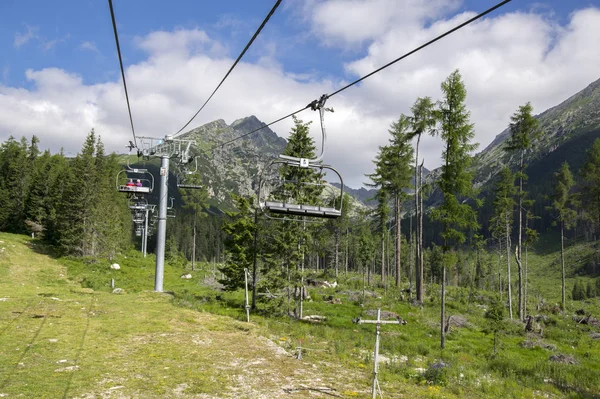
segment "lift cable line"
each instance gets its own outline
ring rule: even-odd
[[[108,0],[111,16],[116,45],[118,56],[125,94],[129,116],[133,138],[134,147],[137,147],[137,143],[136,138],[132,116],[130,104],[126,82],[124,70],[119,42],[116,22],[113,7],[112,0]]]
[[[245,54],[254,41],[258,36],[264,27],[276,10],[280,4],[282,0],[277,0],[277,1],[264,20],[245,47],[216,88],[200,108],[185,125],[173,135],[177,135],[183,131],[195,118],[204,108],[225,81],[241,59]]]
[[[472,18],[460,24],[440,35],[416,48],[383,66],[341,88],[331,94],[328,95],[329,98],[364,80],[373,75],[404,59],[436,42],[445,37],[455,32],[490,13],[511,1],[512,0],[505,0],[501,2]]]
[[[404,59],[423,49],[445,37],[459,30],[510,2],[511,0],[505,0],[468,20],[441,34],[429,41],[416,48],[383,66],[341,88],[332,93],[324,96],[328,99],[375,74]],[[205,151],[205,153],[227,145],[281,121],[299,113],[309,108],[314,108],[314,105],[320,100],[315,100],[303,108],[302,108],[252,131],[243,134],[233,139],[224,142],[217,145],[210,150]]]

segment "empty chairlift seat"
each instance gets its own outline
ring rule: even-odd
[[[313,216],[327,218],[336,218],[341,216],[341,210],[336,209],[331,207],[284,203],[285,202],[265,201],[265,208],[272,213],[285,214],[290,214],[304,216]]]

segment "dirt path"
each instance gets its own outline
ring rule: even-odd
[[[260,327],[228,318],[176,307],[171,304],[169,295],[150,292],[117,295],[82,289],[66,280],[64,268],[51,258],[31,251],[28,240],[21,237],[1,234],[0,248],[6,248],[0,255],[0,397],[63,398],[203,398],[305,398],[366,397],[363,373],[359,376],[330,364],[298,360],[276,343],[266,338]],[[357,380],[361,382],[362,392],[357,392]]]

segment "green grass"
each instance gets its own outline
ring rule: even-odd
[[[493,293],[477,292],[480,301],[467,305],[468,289],[448,287],[448,314],[465,316],[469,326],[450,330],[443,352],[439,347],[439,314],[438,287],[428,287],[432,297],[423,308],[410,306],[395,289],[376,290],[377,297],[360,298],[362,280],[357,276],[341,277],[338,288],[309,288],[312,300],[304,303],[304,314],[327,316],[326,322],[311,323],[282,316],[268,316],[263,310],[251,315],[252,323],[244,323],[243,292],[220,292],[211,286],[214,266],[202,263],[197,271],[166,265],[164,285],[169,294],[153,293],[155,259],[132,252],[117,258],[122,270],[111,270],[108,263],[77,259],[50,259],[26,237],[0,234],[6,250],[0,256],[0,296],[9,299],[0,303],[0,394],[29,397],[81,397],[106,394],[112,388],[124,397],[256,397],[256,391],[273,398],[284,396],[282,386],[300,389],[284,397],[306,397],[308,391],[319,397],[329,397],[301,387],[332,387],[340,397],[369,397],[375,334],[374,325],[356,325],[351,320],[357,317],[373,319],[365,312],[379,308],[399,314],[408,324],[382,326],[380,353],[385,359],[380,366],[380,383],[385,397],[444,398],[533,398],[545,394],[555,397],[582,398],[600,397],[600,342],[589,337],[592,327],[578,324],[571,319],[574,310],[582,308],[598,317],[600,310],[598,299],[581,302],[569,301],[566,313],[553,313],[551,306],[535,311],[538,302],[552,303],[560,299],[560,282],[555,253],[530,254],[530,311],[548,318],[540,324],[544,334],[526,333],[521,323],[506,321],[497,354],[493,354],[493,336],[486,332],[485,306]],[[596,249],[586,243],[568,249],[569,282],[571,288],[579,260]],[[579,364],[559,364],[548,361],[551,354],[571,355]],[[443,361],[451,366],[439,373],[425,372],[431,364]],[[120,295],[111,294],[110,278],[127,293]],[[292,358],[298,347],[304,348],[302,361]],[[330,295],[341,299],[341,305],[325,302]],[[191,272],[191,280],[180,279],[181,274]],[[524,341],[541,343],[532,347],[523,346]],[[79,367],[72,371],[56,371],[71,366]],[[276,355],[277,346],[288,353]]]

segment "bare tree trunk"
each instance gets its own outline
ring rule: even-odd
[[[345,261],[345,273],[347,276],[348,272],[348,263],[349,253],[348,255],[349,249],[349,240],[348,233],[348,229],[347,227],[346,234],[346,242]]]
[[[566,310],[566,300],[565,279],[565,271],[564,250],[564,222],[561,222],[561,258],[562,280],[562,300],[561,304],[563,310]]]
[[[340,235],[339,228],[336,228],[335,237],[335,273],[336,279],[338,278],[339,270],[339,245]]]
[[[507,282],[508,294],[509,314],[511,321],[513,318],[512,299],[511,276],[511,264],[510,260],[511,256],[510,251],[511,247],[510,242],[510,232],[509,219],[509,215],[505,215],[506,239],[507,263]]]
[[[394,204],[395,212],[396,227],[395,230],[395,281],[396,287],[400,287],[401,279],[401,265],[400,261],[401,247],[401,230],[400,207],[400,198],[398,194],[395,197],[395,206]]]
[[[519,185],[518,202],[518,241],[516,254],[518,266],[519,266],[518,273],[518,287],[519,291],[518,296],[518,316],[520,320],[524,320],[523,307],[523,293],[522,270],[521,266],[522,252],[522,215],[523,211],[522,207],[523,199],[523,184],[524,162],[524,150],[521,151]]]
[[[422,301],[422,274],[420,268],[420,264],[419,227],[419,207],[420,203],[419,199],[420,193],[420,176],[418,163],[418,159],[420,138],[420,133],[417,137],[417,143],[415,151],[415,182],[414,180],[415,188],[415,234],[416,238],[415,253],[415,268],[416,290],[416,297],[417,301]]]
[[[193,235],[192,254],[192,258],[191,263],[192,271],[195,271],[196,250],[196,214],[194,211]]]
[[[424,213],[422,189],[423,171],[423,161],[419,167],[419,199],[420,203],[419,212],[418,232],[417,237],[418,259],[418,272],[417,295],[417,300],[423,302],[424,298],[424,262],[423,239],[423,217]]]
[[[440,327],[441,337],[440,335],[441,343],[441,349],[445,349],[445,298],[446,276],[446,266],[447,265],[443,264],[442,271],[442,281],[441,304],[441,318],[440,323],[441,323]]]
[[[384,225],[384,230],[382,234],[381,247],[381,280],[382,284],[385,284],[386,275],[385,270],[385,235],[386,237],[385,231],[385,227]]]
[[[526,244],[525,248],[524,269],[524,293],[523,298],[524,310],[523,315],[525,319],[527,316],[527,306],[528,284],[528,247]]]

